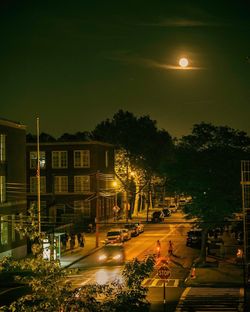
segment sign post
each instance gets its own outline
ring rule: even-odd
[[[161,266],[158,270],[158,275],[162,280],[163,278],[163,296],[164,310],[165,312],[166,300],[166,295],[165,284],[166,280],[170,277],[170,270],[167,265],[165,265]]]

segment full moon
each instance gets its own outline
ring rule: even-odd
[[[179,63],[180,67],[184,68],[188,66],[189,63],[187,58],[181,58],[179,61]]]

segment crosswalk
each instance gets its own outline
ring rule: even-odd
[[[88,284],[92,284],[96,282],[97,281],[93,278],[82,278],[81,276],[77,275],[71,275],[73,276],[68,276],[68,281],[70,281],[73,288],[75,288],[83,286]],[[150,288],[156,287],[160,287],[159,288],[164,286],[164,281],[163,279],[155,278],[147,278],[142,282],[142,286]],[[165,287],[178,287],[179,285],[179,279],[169,279],[165,281]]]
[[[164,285],[164,281],[163,279],[151,278],[147,278],[142,282],[142,286],[150,288],[151,287],[163,287]],[[169,279],[165,281],[165,287],[178,287],[179,285],[179,279]]]
[[[184,291],[177,306],[176,311],[177,312],[192,311],[215,312],[243,312],[244,310],[243,289],[239,288],[225,288],[203,287],[187,287]]]

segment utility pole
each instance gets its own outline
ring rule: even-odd
[[[129,206],[128,197],[128,187],[129,179],[128,168],[128,164],[127,162],[126,169],[126,183],[125,188],[126,186],[126,193],[125,191],[126,195],[126,223],[128,223],[128,204]]]
[[[97,171],[96,176],[96,216],[95,220],[96,228],[96,248],[99,247],[99,171]]]
[[[40,195],[40,148],[39,137],[40,133],[39,126],[39,116],[37,119],[37,175],[37,201],[38,219],[38,227],[39,235],[41,232],[41,218]]]

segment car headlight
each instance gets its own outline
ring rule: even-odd
[[[117,256],[116,254],[113,258],[114,260],[118,260],[121,259],[121,255],[119,253]]]
[[[107,256],[104,254],[99,256],[99,261],[102,261],[107,259]]]

